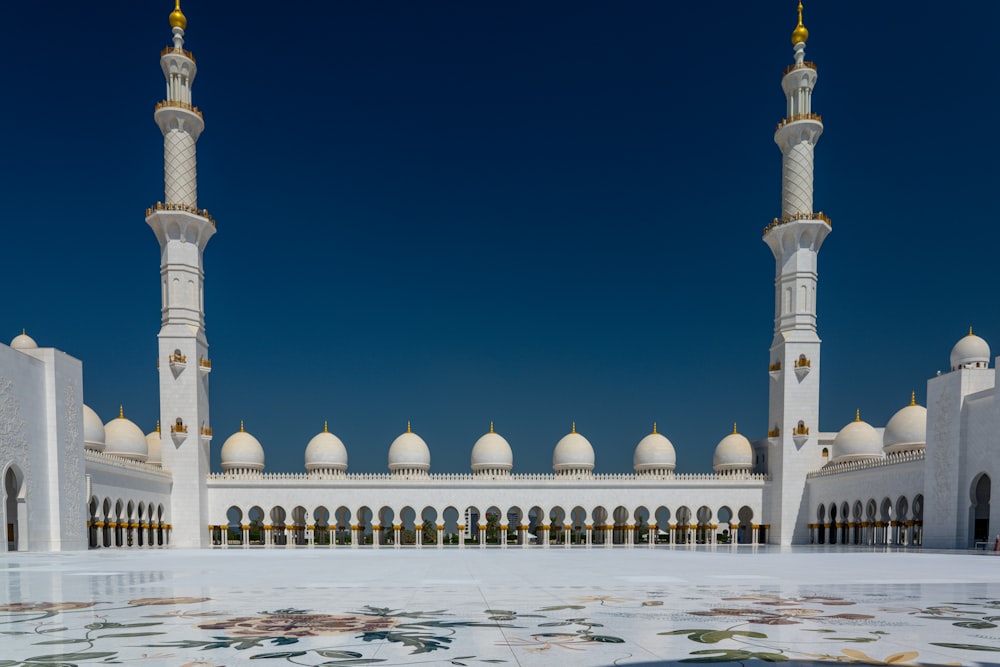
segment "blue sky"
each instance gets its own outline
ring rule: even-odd
[[[432,471],[467,471],[469,450],[492,420],[513,446],[516,471],[549,471],[553,446],[574,421],[595,447],[599,472],[629,471],[634,446],[655,420],[677,448],[679,471],[708,471],[714,446],[737,423],[750,438],[767,430],[768,352],[773,326],[773,262],[760,231],[780,210],[780,155],[771,136],[784,111],[780,74],[792,60],[793,1],[731,2],[283,2],[186,0],[187,42],[200,66],[193,94],[208,124],[199,144],[199,203],[217,217],[218,231],[205,252],[207,332],[211,346],[213,457],[242,418],[263,444],[271,471],[301,471],[304,446],[326,421],[348,446],[352,471],[383,471],[389,444],[411,422],[432,448]],[[999,3],[815,1],[806,4],[807,57],[820,67],[814,105],[827,127],[817,149],[815,207],[831,215],[835,225],[820,254],[819,324],[823,345],[821,428],[839,430],[855,413],[880,426],[948,362],[949,348],[969,328],[1000,346],[1000,312],[996,307],[997,72],[992,28],[1000,22]],[[86,400],[107,421],[124,402],[127,415],[148,431],[157,420],[156,335],[159,325],[158,246],[143,218],[145,207],[163,198],[161,136],[151,117],[164,92],[157,54],[169,41],[169,0],[113,0],[97,3],[12,3],[8,9],[4,161],[5,293],[0,332],[8,340],[25,328],[41,345],[58,347],[83,360]]]

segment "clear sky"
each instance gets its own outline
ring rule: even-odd
[[[467,471],[470,448],[492,421],[512,445],[516,472],[548,472],[554,445],[574,421],[595,447],[598,472],[629,472],[634,446],[655,422],[674,443],[682,472],[709,471],[714,446],[733,426],[755,439],[767,432],[768,350],[772,335],[774,263],[760,231],[780,210],[780,154],[771,136],[785,109],[779,76],[792,59],[795,0],[697,2],[552,0],[527,2],[185,0],[187,44],[199,61],[194,97],[208,125],[198,145],[199,201],[219,222],[205,257],[207,328],[214,368],[211,378],[213,468],[222,444],[243,418],[265,447],[269,471],[301,471],[304,446],[326,421],[347,445],[352,471],[385,471],[387,447],[410,420],[432,449],[432,472]],[[998,177],[996,2],[807,0],[808,57],[820,68],[813,106],[827,126],[816,150],[816,207],[833,218],[833,230],[820,253],[819,326],[823,344],[821,428],[837,431],[858,409],[879,427],[916,392],[922,402],[928,377],[947,369],[950,347],[969,328],[1000,347],[1000,311],[997,307]],[[85,401],[108,421],[124,402],[126,414],[148,432],[157,418],[156,336],[160,319],[158,245],[144,221],[144,208],[163,198],[162,138],[151,116],[165,89],[157,55],[169,43],[172,0],[69,2],[8,2],[2,176],[5,223],[0,334],[9,341],[25,326],[40,345],[60,348],[84,361]]]

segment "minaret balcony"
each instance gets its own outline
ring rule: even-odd
[[[207,210],[184,204],[176,203],[170,203],[156,202],[155,205],[146,209],[146,216],[147,218],[159,211],[173,211],[186,212],[207,219],[215,228],[216,224],[214,219]]]
[[[797,446],[800,446],[808,440],[809,436],[809,428],[805,426],[801,421],[798,426],[794,429],[792,433],[793,440]]]
[[[781,377],[782,373],[782,364],[780,360],[778,360],[773,363],[769,365],[769,375],[772,380],[777,380]]]
[[[169,355],[168,362],[171,370],[178,374],[186,368],[186,356],[176,351],[174,354]]]
[[[807,69],[817,70],[817,67],[815,63],[811,61],[805,61],[801,63],[795,63],[790,65],[786,68],[782,76],[784,76],[796,70],[800,69],[809,68]]]
[[[211,427],[206,427],[202,426],[200,430],[200,436],[201,440],[206,441],[210,441],[213,436],[213,431]]]
[[[801,382],[808,374],[811,368],[811,361],[803,355],[800,355],[800,357],[794,361],[794,371],[798,380]]]
[[[775,439],[780,437],[780,429],[777,427],[769,430],[767,434],[769,439]]]
[[[763,230],[763,234],[766,236],[768,232],[777,227],[786,224],[797,221],[816,222],[816,221],[825,223],[827,226],[832,228],[832,220],[822,212],[817,212],[813,213],[798,213],[778,218],[774,218],[771,223],[766,226]]]
[[[174,109],[182,109],[193,113],[203,120],[203,115],[198,107],[185,102],[174,100],[164,100],[156,104],[155,111],[167,108]]]
[[[162,57],[166,55],[171,54],[185,57],[189,59],[193,62],[197,62],[193,53],[185,49],[172,46],[168,46],[161,50],[160,55]]]
[[[178,419],[176,424],[171,425],[170,429],[171,435],[175,442],[180,443],[186,439],[188,432],[188,428],[181,419]]]
[[[796,114],[788,117],[779,122],[776,127],[776,130],[780,130],[783,127],[792,123],[802,121],[813,121],[822,123],[822,116],[814,113],[807,113],[803,114]]]
[[[212,364],[211,360],[203,357],[199,359],[199,369],[202,374],[207,374],[211,372],[212,368]]]

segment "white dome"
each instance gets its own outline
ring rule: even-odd
[[[264,469],[265,456],[261,443],[253,436],[245,431],[241,423],[241,429],[229,437],[224,443],[221,450],[221,464],[224,471],[237,470],[247,470],[260,471]]]
[[[927,411],[925,407],[916,404],[914,400],[911,404],[898,411],[888,422],[883,433],[883,448],[886,454],[925,448],[926,442],[926,431]]]
[[[990,348],[986,341],[978,336],[974,335],[970,329],[969,333],[957,342],[951,351],[950,360],[952,370],[965,367],[988,367],[990,358]]]
[[[592,471],[595,464],[595,455],[591,443],[583,436],[575,431],[575,424],[573,430],[557,442],[553,455],[553,468],[555,472],[584,470]]]
[[[513,466],[513,456],[511,447],[504,437],[494,432],[491,423],[491,430],[478,439],[474,445],[471,455],[471,466],[473,471],[488,470],[497,470],[510,471]]]
[[[635,472],[662,470],[672,471],[676,466],[676,453],[673,445],[666,437],[658,433],[654,425],[653,432],[641,439],[634,450],[633,465]]]
[[[105,428],[101,419],[93,409],[92,409],[84,403],[83,408],[84,434],[84,445],[85,449],[101,452],[105,450],[106,446],[105,441]]]
[[[734,432],[721,440],[716,447],[713,457],[713,468],[716,473],[737,470],[749,470],[753,468],[753,449],[748,439],[740,433],[736,432],[734,427]]]
[[[325,424],[324,431],[313,437],[307,445],[305,452],[305,466],[308,471],[321,470],[336,470],[343,471],[348,468],[348,456],[346,448],[340,438],[329,432]]]
[[[148,454],[147,444],[145,436],[137,425],[123,416],[123,410],[120,410],[119,418],[112,420],[105,425],[105,454],[110,454],[137,461],[146,461]]]
[[[412,432],[408,425],[408,430],[396,438],[391,445],[388,454],[388,466],[391,471],[400,471],[415,470],[426,471],[430,469],[430,452],[428,446],[421,437]]]
[[[158,429],[146,435],[147,450],[148,454],[145,462],[156,465],[161,465],[161,456],[162,442],[160,430]]]
[[[10,347],[14,349],[21,350],[37,349],[38,347],[35,341],[22,330],[22,334],[15,337],[10,343]]]
[[[876,429],[866,422],[860,420],[860,414],[856,420],[848,424],[840,430],[833,442],[833,457],[830,463],[837,463],[874,458],[883,458],[882,439]]]

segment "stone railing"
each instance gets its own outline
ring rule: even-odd
[[[833,464],[828,464],[821,469],[808,474],[806,478],[814,478],[899,464],[925,460],[925,449],[891,454],[883,458],[877,458],[845,462]]]
[[[793,71],[800,69],[809,68],[807,69],[817,70],[817,67],[815,63],[811,61],[807,61],[800,63],[795,63],[787,67],[784,71],[782,76],[786,75]]]
[[[237,472],[210,473],[206,478],[210,481],[252,481],[272,483],[332,481],[344,483],[389,482],[451,483],[456,482],[506,484],[512,482],[522,483],[553,482],[589,484],[611,482],[624,482],[647,483],[652,481],[663,482],[717,482],[726,483],[738,481],[767,482],[770,478],[767,474],[744,473],[737,472],[724,474],[708,473],[688,473],[664,475],[648,475],[629,473],[616,473],[598,474],[586,477],[562,476],[551,473],[524,473],[492,478],[472,473],[446,473],[411,476],[388,473],[341,473],[337,474],[297,473],[262,473],[241,471]]]
[[[800,121],[807,120],[822,122],[822,116],[814,113],[806,113],[802,114],[795,114],[780,121],[776,126],[776,131],[789,124]]]
[[[203,119],[203,115],[198,107],[188,103],[176,100],[165,100],[158,102],[155,106],[155,111],[165,108],[177,108],[192,112],[200,118]]]
[[[190,213],[207,219],[215,228],[216,224],[215,219],[211,216],[207,210],[184,204],[176,203],[170,203],[156,202],[155,205],[146,209],[146,217],[148,217],[157,211],[181,211]]]
[[[84,456],[85,460],[156,475],[170,479],[172,475],[158,466],[151,464],[132,460],[112,454],[107,454],[90,450],[84,450]]]
[[[822,212],[814,213],[798,213],[791,215],[773,219],[771,223],[764,227],[763,232],[765,235],[771,230],[781,225],[796,221],[811,221],[815,220],[824,222],[832,228],[832,220]]]

